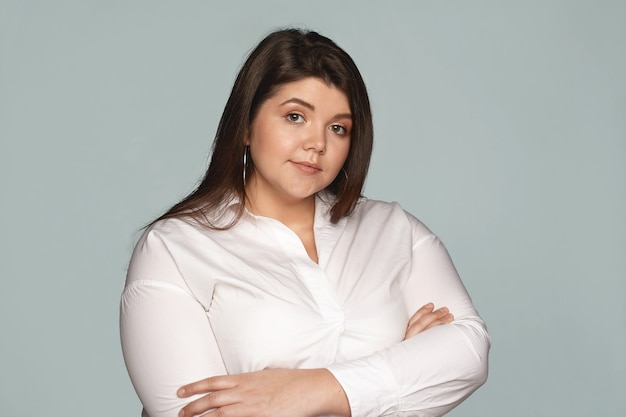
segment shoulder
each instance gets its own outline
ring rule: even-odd
[[[172,276],[172,272],[177,271],[180,263],[194,246],[197,246],[197,242],[205,236],[207,231],[200,226],[178,219],[167,219],[157,221],[146,229],[139,239],[132,253],[127,275],[127,280],[151,279],[162,277]]]
[[[206,232],[202,226],[192,221],[183,220],[178,218],[170,218],[157,221],[151,225],[144,231],[137,244],[137,247],[155,247],[173,245],[187,241],[195,236],[199,234],[205,234]]]
[[[395,202],[387,202],[363,197],[358,201],[352,216],[355,220],[368,221],[388,222],[390,221],[404,223],[411,222],[411,219],[416,219],[403,209],[399,203]]]
[[[360,216],[367,215],[371,216],[392,215],[400,215],[405,210],[396,202],[389,202],[366,198],[367,197],[361,197],[355,207],[355,214]]]
[[[434,235],[428,227],[416,217],[407,211],[398,202],[387,202],[363,197],[359,200],[351,217],[356,221],[372,224],[384,224],[385,227],[404,228],[407,232],[410,231],[414,238],[420,238]]]

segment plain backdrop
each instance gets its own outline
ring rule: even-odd
[[[295,26],[318,30],[347,50],[358,64],[369,88],[374,111],[376,144],[365,194],[371,198],[398,201],[444,240],[476,305],[487,322],[493,342],[488,383],[449,415],[471,417],[586,416],[626,416],[626,265],[626,1],[575,1],[244,1],[56,1],[0,0],[0,338],[0,416],[138,417],[141,409],[125,370],[118,337],[118,305],[130,253],[141,227],[190,191],[204,171],[215,128],[236,73],[248,51],[273,28]]]

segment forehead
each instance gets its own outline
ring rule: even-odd
[[[268,101],[279,102],[295,98],[305,101],[315,106],[316,103],[325,107],[342,108],[342,112],[350,112],[350,107],[348,97],[344,91],[328,83],[321,79],[313,77],[308,77],[302,79],[280,85],[268,99]]]

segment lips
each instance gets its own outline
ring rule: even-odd
[[[298,169],[302,172],[306,174],[314,174],[319,172],[323,170],[321,168],[317,163],[305,161],[291,161],[292,164]]]

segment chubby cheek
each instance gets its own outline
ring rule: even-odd
[[[335,149],[327,154],[332,155],[333,159],[333,164],[336,168],[337,175],[341,170],[346,160],[349,153],[350,147],[350,141],[345,142],[336,144]]]
[[[292,146],[287,143],[278,141],[274,143],[268,143],[264,141],[257,141],[250,144],[250,154],[256,166],[257,165],[274,165],[283,163],[290,159],[290,157],[293,152]]]
[[[252,152],[253,148],[259,156],[274,156],[278,157],[280,155],[284,157],[292,153],[297,149],[299,142],[299,138],[296,132],[290,131],[283,126],[277,123],[276,125],[264,126],[257,128],[253,135],[249,140],[249,145]]]

